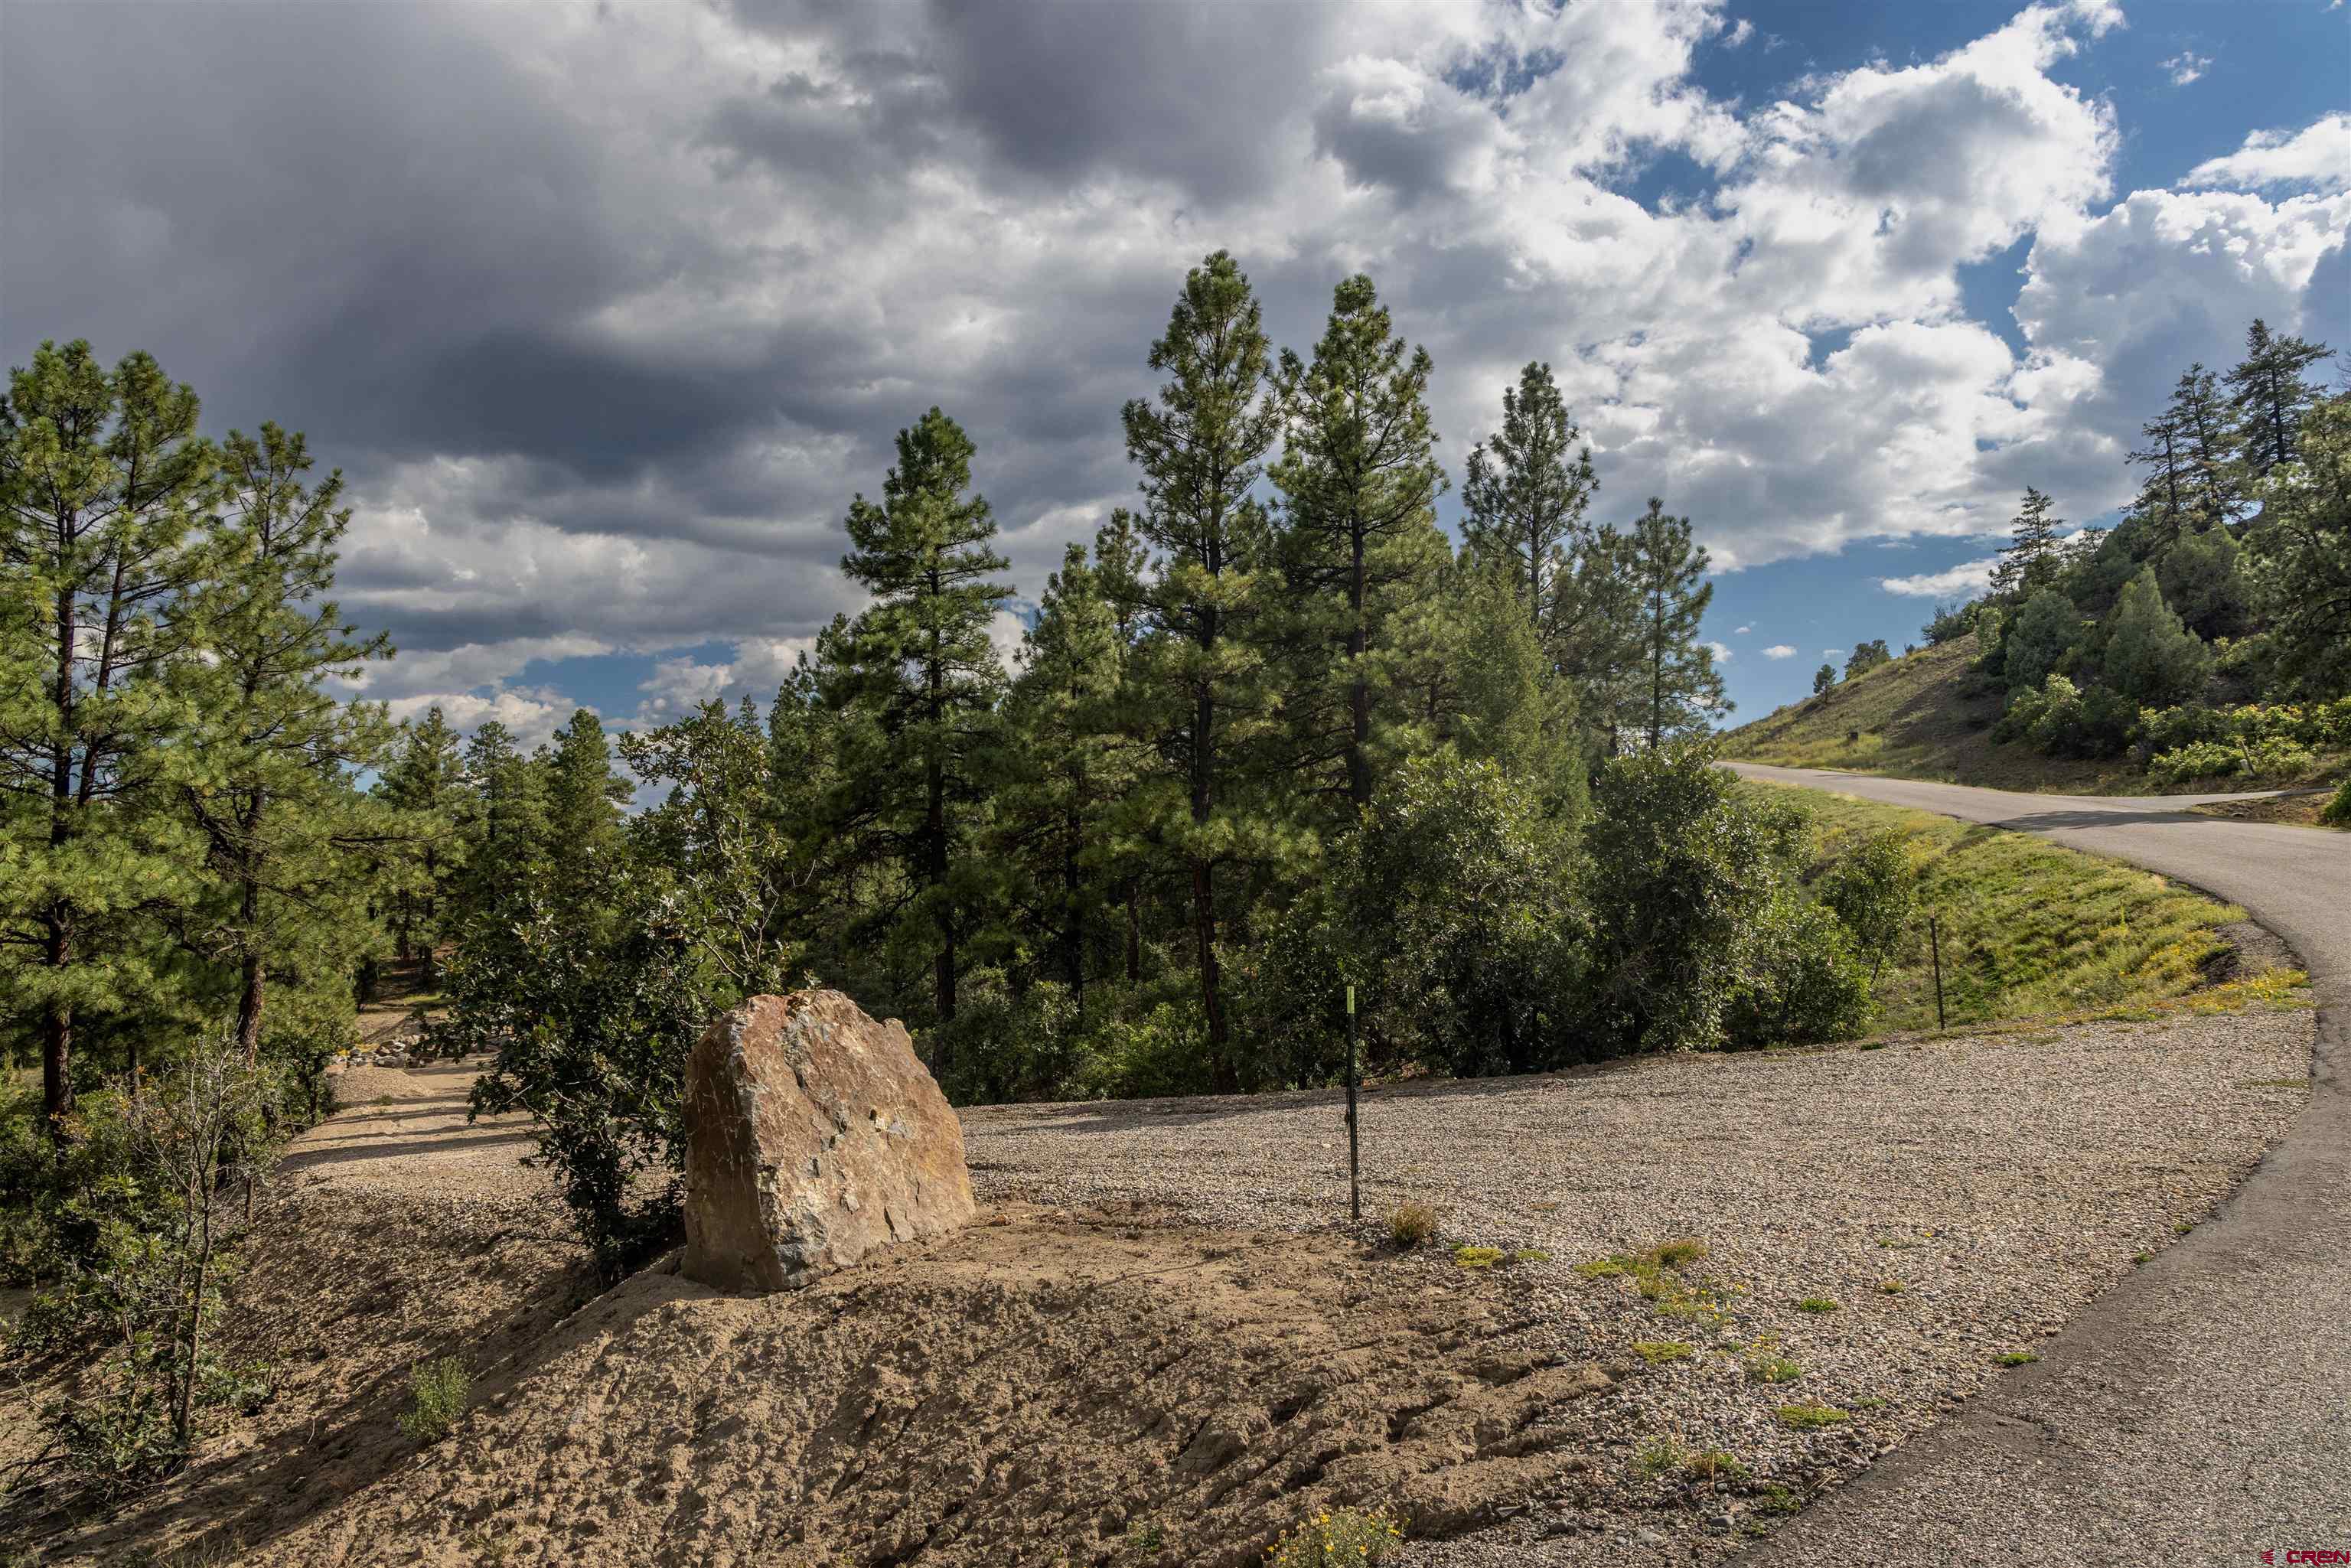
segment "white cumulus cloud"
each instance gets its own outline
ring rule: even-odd
[[[1768,646],[1762,650],[1763,657],[1773,660],[1782,660],[1795,656],[1798,651],[1794,646],[1783,643]]]
[[[2293,184],[2308,184],[2323,190],[2341,190],[2351,184],[2351,114],[2335,110],[2291,135],[2283,130],[2257,131],[2249,135],[2238,152],[2200,162],[2178,183],[2181,187],[2222,187],[2235,189],[2259,189]]]
[[[1991,575],[2000,558],[1996,556],[1962,563],[1936,573],[1881,579],[1881,587],[1887,592],[1900,595],[1938,599],[1964,597],[1981,592],[1990,586]]]

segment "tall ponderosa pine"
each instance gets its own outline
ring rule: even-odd
[[[598,715],[584,707],[577,709],[545,756],[545,807],[549,858],[553,862],[559,890],[569,884],[585,884],[587,862],[612,855],[619,846],[623,810],[632,793],[628,781],[613,770],[611,747]]]
[[[1470,453],[1463,486],[1465,544],[1478,556],[1508,564],[1535,627],[1544,626],[1552,614],[1553,576],[1567,570],[1567,560],[1597,485],[1589,446],[1578,444],[1581,434],[1560,393],[1548,363],[1530,362],[1522,371],[1516,389],[1505,388],[1503,427]]]
[[[2281,672],[2302,691],[2319,696],[2351,695],[2351,394],[2336,394],[2313,405],[2297,434],[2295,461],[2279,471],[2262,525],[2249,533],[2248,547],[2257,561],[2256,596],[2267,618]]]
[[[2262,319],[2255,318],[2248,330],[2246,357],[2225,378],[2241,443],[2243,465],[2252,478],[2263,478],[2276,466],[2294,460],[2297,433],[2304,415],[2322,394],[2320,387],[2304,379],[2304,371],[2332,357],[2331,349],[2291,336],[2272,334]]]
[[[844,760],[845,825],[903,866],[912,893],[887,913],[929,929],[935,1019],[941,1024],[954,1019],[963,921],[958,877],[974,870],[961,863],[971,823],[987,795],[984,761],[1005,676],[989,634],[995,613],[1011,591],[996,578],[1008,564],[990,545],[997,528],[985,498],[967,495],[975,446],[956,423],[935,407],[896,438],[897,462],[885,477],[881,504],[855,497],[845,521],[852,548],[843,570],[874,597],[841,638],[843,696],[863,710],[873,743]]]
[[[190,598],[206,656],[182,664],[175,677],[189,706],[193,754],[181,780],[182,803],[204,840],[204,871],[214,889],[193,926],[198,950],[235,969],[235,1038],[249,1066],[258,1063],[266,983],[273,973],[335,989],[358,958],[373,848],[390,839],[390,824],[374,819],[354,784],[357,772],[383,763],[393,736],[381,706],[340,701],[324,685],[392,654],[386,636],[360,637],[331,599],[337,544],[349,525],[339,470],[313,487],[304,482],[311,463],[303,436],[265,423],[257,440],[232,431],[222,452],[226,507],[216,532],[218,572]]]
[[[127,1007],[155,990],[154,943],[138,933],[143,917],[187,891],[154,806],[183,748],[171,746],[186,721],[166,676],[190,652],[190,626],[173,610],[208,570],[195,522],[214,490],[216,455],[194,435],[199,402],[190,387],[170,383],[149,356],[131,354],[110,374],[78,340],[61,349],[45,341],[0,402],[0,978],[11,1009],[41,1042],[45,1113],[53,1136],[73,1106],[72,1066],[78,1018]]]
[[[1641,609],[1643,727],[1651,751],[1671,739],[1705,729],[1716,716],[1729,711],[1722,679],[1714,667],[1712,650],[1696,639],[1713,590],[1701,580],[1710,562],[1708,551],[1693,543],[1688,518],[1664,514],[1660,498],[1651,497],[1646,513],[1634,523],[1630,535]]]
[[[2220,395],[2215,376],[2199,363],[2182,374],[2163,413],[2142,426],[2148,445],[2128,454],[2127,460],[2148,470],[2132,510],[2142,536],[2134,552],[2142,559],[2158,559],[2180,533],[2234,523],[2242,508],[2242,486],[2233,455],[2236,438],[2233,411]]]
[[[1300,708],[1310,765],[1332,755],[1343,765],[1343,795],[1356,812],[1370,804],[1374,785],[1374,696],[1394,679],[1397,651],[1384,634],[1393,611],[1432,594],[1451,556],[1434,518],[1434,501],[1445,485],[1425,398],[1432,364],[1425,348],[1406,349],[1367,277],[1358,275],[1337,287],[1329,322],[1310,365],[1285,352],[1281,379],[1290,427],[1287,451],[1272,476],[1285,497],[1283,566],[1292,612],[1301,622],[1309,690]]]
[[[1081,545],[1071,544],[1040,599],[1038,619],[1026,636],[1026,654],[1005,706],[1007,741],[995,828],[1008,863],[1019,871],[1014,907],[1021,925],[1041,932],[1051,950],[1047,971],[1069,988],[1082,1027],[1090,952],[1108,897],[1100,869],[1110,850],[1106,812],[1125,789],[1123,759],[1109,725],[1124,659],[1115,615]]]
[[[389,916],[397,956],[403,961],[422,954],[429,976],[437,942],[455,934],[443,924],[460,913],[459,881],[465,863],[468,800],[460,737],[435,704],[420,718],[404,723],[375,793],[397,814],[395,824],[405,854],[392,863]]]
[[[1546,653],[1573,694],[1593,759],[1620,752],[1625,733],[1644,727],[1646,651],[1636,540],[1608,524],[1583,532],[1564,568],[1553,577],[1545,622],[1539,629]]]
[[[1217,950],[1219,870],[1274,853],[1275,825],[1253,798],[1249,758],[1264,737],[1270,704],[1258,628],[1259,581],[1270,548],[1268,519],[1250,492],[1280,431],[1280,412],[1267,393],[1270,350],[1246,277],[1229,255],[1218,251],[1188,274],[1165,334],[1150,349],[1150,368],[1169,376],[1155,402],[1130,401],[1122,411],[1128,457],[1143,470],[1135,533],[1158,556],[1157,571],[1139,591],[1138,644],[1127,684],[1134,707],[1128,721],[1158,759],[1127,801],[1130,835],[1156,843],[1186,868],[1189,883],[1192,933],[1212,1078],[1222,1088],[1237,1082]]]
[[[2058,532],[2064,520],[2052,517],[2053,497],[2032,486],[2027,486],[2018,514],[2011,519],[2011,541],[2001,549],[2001,559],[1991,573],[1991,592],[2000,600],[2021,602],[2041,588],[2051,583],[2064,565],[2064,549]]]

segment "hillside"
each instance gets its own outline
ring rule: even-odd
[[[1725,734],[1722,753],[1726,758],[1789,767],[1830,768],[1989,788],[2069,793],[2142,794],[2158,792],[2129,756],[2092,760],[2048,757],[2020,742],[1995,741],[1990,732],[2002,712],[2002,695],[1995,685],[1971,675],[1969,667],[1980,650],[1971,632],[1948,643],[1919,649]]]

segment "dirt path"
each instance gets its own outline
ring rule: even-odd
[[[2043,1361],[1757,1552],[1757,1564],[2088,1561],[2094,1559],[2250,1563],[2262,1552],[2351,1549],[2351,835],[2260,822],[2214,821],[2184,809],[2214,798],[2064,799],[1812,770],[1735,765],[1742,775],[1836,790],[2024,831],[2137,862],[2241,904],[2291,944],[2310,973],[2320,1010],[2311,1096],[2277,1148],[2213,1220],[2102,1299],[2050,1345]]]

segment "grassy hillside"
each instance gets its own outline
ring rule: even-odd
[[[1993,685],[1970,675],[1968,667],[1979,650],[1973,634],[1903,656],[1742,727],[1725,736],[1723,756],[1777,766],[1847,768],[1886,775],[2015,789],[2137,792],[2147,789],[2146,779],[2126,759],[2087,761],[2047,758],[2020,743],[1993,741],[1989,732],[2001,713],[2002,697]]]
[[[1807,788],[1796,790],[1821,829],[1818,861],[1823,870],[1865,834],[1897,831],[1918,880],[1916,919],[1876,985],[1878,1027],[1888,1030],[1931,1029],[1937,1023],[1928,915],[1938,920],[1946,1016],[1952,1027],[2015,1019],[2155,1014],[2180,1009],[2214,1010],[2306,1000],[2299,971],[2241,965],[2223,928],[2246,919],[2243,912],[2124,862],[2053,845],[2038,838]],[[1757,782],[1758,790],[1792,788]]]

